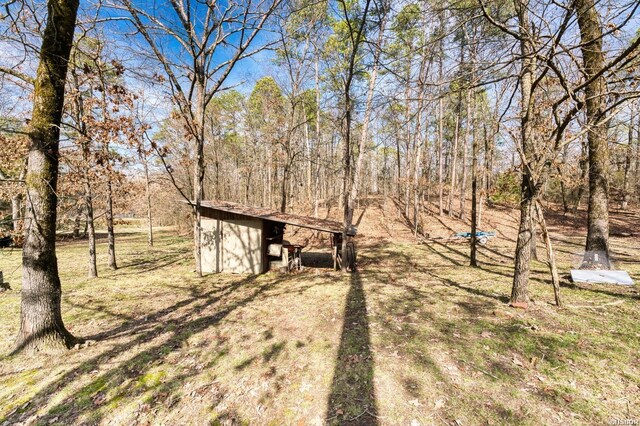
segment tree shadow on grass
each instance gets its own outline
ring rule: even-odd
[[[374,383],[374,363],[371,345],[366,299],[360,275],[356,272],[350,275],[350,287],[346,301],[343,326],[335,367],[333,380],[327,406],[326,417],[326,424],[377,425],[377,407]]]
[[[50,421],[68,424],[76,424],[82,421],[84,415],[91,413],[91,422],[99,423],[105,413],[100,407],[142,395],[146,390],[166,398],[174,390],[180,388],[191,375],[197,374],[197,370],[185,375],[179,375],[166,382],[159,381],[151,385],[145,384],[146,375],[153,366],[163,362],[169,354],[179,349],[191,336],[217,324],[234,311],[251,302],[280,281],[257,284],[254,275],[206,292],[192,291],[190,297],[146,317],[146,321],[128,320],[113,329],[90,337],[101,340],[124,334],[132,336],[126,342],[120,343],[84,362],[52,381],[33,397],[31,407],[42,407],[57,397],[61,390],[90,375],[91,380],[77,389],[71,394],[61,399],[42,416],[38,417],[38,421],[45,424]],[[240,287],[255,284],[246,296],[227,303],[212,312],[207,309],[231,294]],[[91,372],[99,372],[100,368],[120,356],[141,345],[146,345],[145,349],[113,368],[109,368],[94,376]],[[15,410],[5,418],[0,419],[0,423],[14,424],[25,421],[31,414],[29,410]],[[106,398],[106,389],[123,387],[114,397]],[[124,385],[130,380],[142,382],[143,386]],[[156,343],[151,343],[163,336],[167,337]],[[180,308],[184,310],[175,315]]]
[[[573,290],[584,291],[614,297],[633,300],[640,301],[640,294],[637,290],[633,288],[635,286],[626,286],[610,284],[598,284],[576,283],[570,281],[571,277],[570,275],[561,276],[560,285],[563,288],[568,288]]]
[[[135,257],[131,260],[129,260],[120,267],[116,276],[134,275],[154,271],[171,265],[180,263],[188,260],[190,255],[181,251],[170,251],[150,258],[147,256],[139,256]]]

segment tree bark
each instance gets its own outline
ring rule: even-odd
[[[35,84],[32,119],[30,124],[29,135],[31,141],[26,179],[26,206],[25,239],[23,247],[23,269],[21,311],[21,322],[14,353],[24,350],[50,352],[72,347],[77,340],[65,329],[61,313],[61,287],[58,271],[56,253],[57,185],[59,158],[59,139],[61,118],[64,105],[64,91],[70,51],[72,46],[78,6],[78,0],[49,0],[47,6],[48,12]]]
[[[205,101],[205,82],[203,58],[199,58],[196,67],[197,72],[196,79],[196,105],[195,112],[194,129],[196,148],[196,161],[194,165],[193,212],[194,253],[196,274],[202,277],[202,263],[201,254],[202,246],[201,242],[202,238],[202,229],[201,206],[204,194],[204,178],[205,174],[204,153],[205,138],[204,129],[204,121],[206,108]]]
[[[366,0],[361,22],[353,40],[352,50],[350,54],[350,61],[344,85],[345,118],[344,123],[344,156],[343,160],[344,166],[344,181],[343,185],[344,211],[342,242],[342,271],[347,272],[347,247],[349,236],[349,232],[353,222],[354,204],[357,197],[363,158],[368,129],[368,124],[370,116],[373,92],[377,74],[380,43],[374,57],[374,65],[370,79],[366,104],[365,114],[358,154],[355,173],[351,182],[351,128],[353,108],[353,103],[351,95],[351,87],[355,73],[356,60],[371,0]],[[379,42],[381,42],[382,34],[386,20],[384,18],[381,22]],[[346,15],[346,4],[342,3],[343,7]]]
[[[539,261],[537,250],[537,241],[536,224],[534,220],[531,225],[531,229],[532,231],[530,243],[531,258],[534,260]]]
[[[92,167],[90,147],[91,145],[91,140],[87,138],[87,127],[85,118],[84,101],[76,68],[71,68],[71,80],[77,93],[74,98],[75,114],[75,120],[79,130],[78,139],[82,160],[82,178],[84,189],[85,223],[85,230],[84,235],[88,235],[89,258],[88,261],[88,278],[94,278],[98,277],[96,255],[96,245],[92,187],[90,173]],[[105,92],[103,89],[103,109],[106,105]],[[77,49],[71,59],[72,63],[76,64],[75,54],[77,54]]]
[[[442,96],[439,100],[438,114],[438,136],[437,140],[438,172],[438,212],[439,216],[443,216],[443,144],[443,120],[444,110],[443,101]],[[440,72],[442,75],[442,68]]]
[[[146,198],[147,210],[148,246],[151,247],[154,245],[153,232],[152,209],[151,189],[149,173],[148,165],[148,161],[147,154],[146,153],[142,154],[143,156],[143,161],[145,176],[145,182]],[[216,189],[218,184],[218,181],[216,181]]]
[[[14,232],[19,232],[21,227],[22,209],[22,193],[18,193],[13,196],[11,201],[12,209],[12,227]]]
[[[108,240],[108,265],[111,270],[116,270],[117,266],[115,250],[115,236],[114,229],[113,206],[113,195],[111,178],[110,174],[112,170],[107,170],[107,202],[105,219],[106,217]]]
[[[587,137],[589,149],[589,184],[588,229],[585,258],[588,262],[589,253],[600,252],[600,258],[605,260],[606,264],[600,265],[608,268],[609,240],[608,195],[609,187],[608,178],[609,150],[607,136],[608,125],[604,120],[606,113],[606,81],[603,75],[597,76],[606,64],[602,48],[602,28],[599,15],[595,6],[594,0],[576,0],[573,4],[577,14],[581,40],[581,48],[585,78],[591,81],[585,86],[586,106],[586,125],[588,130]]]
[[[287,207],[287,200],[289,177],[289,166],[290,165],[286,164],[283,170],[283,176],[281,184],[281,200],[280,211],[285,214]],[[289,161],[289,159],[286,160]]]
[[[316,58],[315,65],[315,86],[316,112],[315,131],[315,162],[316,160],[314,178],[314,217],[318,218],[319,199],[320,187],[319,183],[320,179],[320,154],[321,136],[320,117],[321,113],[320,102],[319,69],[319,62]]]
[[[472,168],[471,172],[472,176],[472,192],[471,221],[471,241],[470,262],[470,266],[477,267],[477,239],[476,235],[477,231],[477,189],[478,179],[477,175],[478,163],[478,137],[475,124],[475,113],[476,109],[475,104],[475,95],[474,98],[474,127],[472,145]]]
[[[530,271],[531,252],[530,247],[532,235],[532,208],[535,201],[533,196],[530,192],[528,182],[529,178],[527,173],[523,173],[523,177],[522,190],[523,198],[520,205],[520,221],[518,235],[516,245],[514,275],[510,304],[529,303],[528,286]]]
[[[454,143],[452,153],[451,175],[450,180],[450,185],[448,201],[448,216],[453,218],[453,200],[455,191],[456,183],[456,173],[457,153],[458,149],[459,129],[460,112],[458,107],[455,120],[454,139]]]
[[[400,143],[400,139],[401,138],[397,137],[393,139],[395,139],[396,151],[396,180],[397,178],[396,185],[396,194],[399,199],[401,192],[401,156]]]
[[[533,139],[534,135],[533,123],[531,122],[533,110],[532,86],[536,68],[534,43],[531,39],[527,4],[527,0],[515,2],[516,10],[518,17],[521,38],[520,43],[522,65],[520,75],[521,98],[520,125],[520,140],[523,158],[521,167],[522,173],[519,229],[516,244],[514,272],[510,305],[527,307],[529,301],[528,286],[530,271],[532,228],[532,213],[536,199],[536,189],[531,172],[529,163],[533,157],[535,150]]]
[[[80,226],[82,215],[82,208],[81,206],[77,206],[76,213],[74,220],[74,224],[72,234],[73,238],[76,239],[80,237]]]
[[[636,149],[635,158],[635,168],[634,166],[635,171],[634,186],[636,194],[636,201],[640,203],[640,114],[639,113],[637,121],[636,126],[635,151]]]
[[[466,97],[467,111],[465,130],[465,135],[463,140],[462,149],[461,165],[462,175],[460,190],[460,205],[459,218],[464,221],[466,217],[466,193],[467,171],[467,153],[468,141],[470,137],[471,109],[471,93],[469,89],[467,89]]]
[[[93,278],[98,277],[96,257],[96,246],[95,233],[94,220],[93,199],[92,190],[87,168],[89,167],[88,163],[85,160],[85,169],[83,173],[84,187],[84,198],[86,213],[86,225],[88,238],[89,252],[88,275],[89,278]],[[86,151],[83,146],[83,157],[87,158]]]
[[[589,168],[588,159],[588,147],[586,139],[583,138],[581,145],[581,156],[579,161],[580,171],[581,171],[580,178],[578,183],[578,187],[573,207],[573,214],[576,215],[578,210],[583,196],[585,183],[587,178]]]
[[[621,207],[625,211],[628,207],[628,205],[631,198],[630,183],[630,175],[633,152],[634,122],[635,118],[634,114],[635,110],[635,104],[631,103],[628,135],[628,141],[625,150],[624,175],[623,176],[623,193]]]

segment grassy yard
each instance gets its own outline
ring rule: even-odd
[[[481,268],[466,267],[468,246],[447,244],[434,240],[423,243],[371,241],[359,248],[359,273],[345,275],[326,269],[309,269],[289,276],[272,273],[257,276],[211,275],[198,279],[193,272],[190,241],[165,231],[158,234],[156,247],[147,249],[145,235],[133,232],[118,235],[119,271],[107,271],[104,242],[99,245],[100,279],[86,280],[86,243],[65,241],[59,248],[64,320],[74,335],[89,339],[86,346],[55,357],[7,356],[19,325],[20,251],[0,252],[0,267],[14,290],[0,294],[0,425],[9,424],[215,424],[300,425],[345,424],[381,425],[570,424],[601,424],[613,419],[640,419],[640,296],[635,288],[571,285],[563,278],[562,296],[568,306],[560,311],[552,305],[553,295],[545,265],[535,262],[531,291],[534,302],[527,312],[506,307],[512,272],[512,241],[497,239],[481,250]],[[626,239],[613,240],[622,265],[637,281],[640,277],[639,249]],[[577,240],[557,237],[561,273],[567,273]]]

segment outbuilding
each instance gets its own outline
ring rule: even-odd
[[[279,212],[264,208],[253,207],[235,203],[214,201],[203,201],[201,205],[202,227],[202,240],[201,259],[202,271],[206,273],[215,273],[222,272],[259,274],[274,268],[282,268],[301,267],[301,246],[290,244],[284,239],[284,232],[287,225],[331,233],[332,253],[335,268],[341,265],[342,224],[335,221]],[[352,242],[350,242],[349,262],[355,262],[355,249]],[[354,226],[348,233],[349,238],[355,236],[357,230]]]

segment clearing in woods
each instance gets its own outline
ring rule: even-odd
[[[480,268],[468,267],[468,245],[438,239],[469,228],[467,224],[447,217],[429,217],[426,226],[431,238],[419,243],[402,219],[400,205],[372,201],[360,209],[359,272],[345,275],[325,268],[309,268],[300,273],[285,275],[270,273],[258,276],[210,275],[200,279],[193,274],[191,240],[167,229],[159,232],[155,248],[147,249],[145,234],[134,229],[118,234],[119,271],[108,271],[104,241],[99,244],[100,279],[86,280],[86,242],[64,242],[58,247],[65,322],[74,335],[89,339],[88,346],[54,357],[12,357],[7,354],[19,327],[20,251],[1,251],[0,265],[13,290],[0,294],[0,424],[319,424],[414,425],[423,424],[502,424],[599,423],[616,419],[640,419],[640,313],[637,287],[572,285],[565,276],[583,244],[585,221],[550,215],[549,220],[558,255],[565,309],[556,309],[545,264],[534,261],[531,288],[533,303],[527,312],[506,307],[511,284],[517,212],[505,208],[486,211],[483,230],[497,230],[498,237],[480,249]],[[639,237],[612,237],[612,246],[619,267],[626,269],[636,281],[640,279]],[[639,228],[638,214],[612,213],[612,234]],[[538,255],[544,260],[544,247],[540,245]]]

